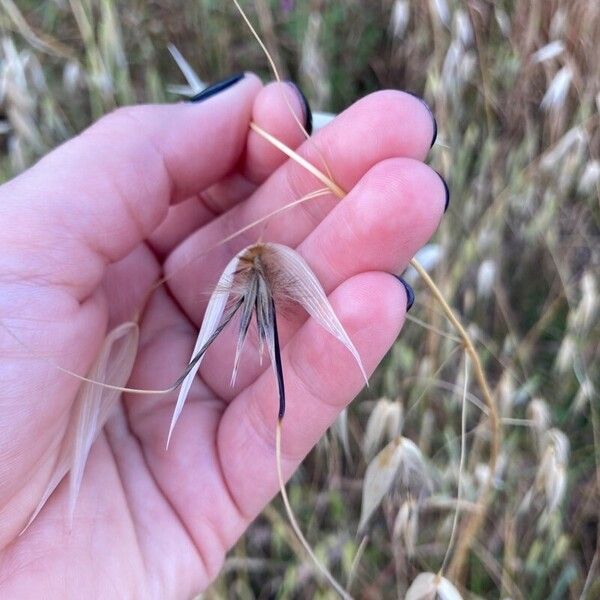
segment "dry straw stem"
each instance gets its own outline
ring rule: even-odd
[[[76,56],[72,49],[47,34],[35,30],[29,25],[17,6],[12,0],[0,0],[0,4],[15,30],[19,32],[33,47],[44,53],[68,59],[72,59]]]
[[[281,450],[281,434],[282,424],[280,418],[277,423],[276,432],[276,457],[277,473],[280,490],[286,511],[292,527],[297,537],[309,556],[328,582],[340,596],[345,600],[352,600],[352,598],[335,579],[326,567],[317,557],[302,532],[296,520],[286,492],[285,482],[282,471]]]
[[[354,579],[358,569],[358,566],[364,554],[368,541],[368,536],[364,536],[361,541],[357,550],[354,558],[351,565],[348,576],[346,586],[348,590],[351,590]]]
[[[465,356],[464,367],[464,384],[462,401],[461,420],[461,443],[460,460],[457,485],[457,503],[462,500],[462,479],[464,471],[466,455],[466,422],[467,408],[466,399],[468,387],[469,366],[468,357]],[[453,520],[449,544],[440,570],[440,574],[444,572],[447,563],[452,551],[456,536],[459,515],[458,503],[457,506]]]
[[[493,397],[477,352],[470,337],[446,301],[439,289],[425,270],[418,261],[412,259],[411,264],[418,272],[442,308],[445,314],[457,331],[473,364],[474,376],[478,383],[484,400],[489,410],[490,427],[492,436],[489,461],[490,475],[483,484],[478,501],[480,510],[472,514],[466,525],[458,541],[454,555],[449,567],[449,572],[456,580],[461,577],[467,553],[485,518],[492,494],[492,483],[501,446],[502,436],[502,427],[495,401]]]
[[[489,466],[490,477],[484,483],[478,500],[479,510],[471,515],[464,528],[458,541],[454,555],[449,567],[449,571],[456,580],[460,578],[468,551],[484,520],[492,497],[492,484],[501,445],[502,429],[497,407],[480,360],[471,338],[452,310],[438,287],[418,261],[413,258],[411,264],[419,274],[440,305],[444,313],[457,332],[467,353],[473,362],[474,376],[481,389],[484,401],[489,412],[491,435]],[[305,159],[289,148],[279,140],[252,122],[250,127],[257,133],[306,169],[325,185],[341,200],[346,196],[346,192],[330,178]]]

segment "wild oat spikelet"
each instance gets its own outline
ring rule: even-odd
[[[365,435],[363,441],[363,453],[367,461],[370,460],[381,446],[381,442],[391,440],[400,434],[402,428],[403,412],[402,404],[398,401],[391,401],[386,398],[381,398],[376,404],[371,414],[367,423]]]
[[[296,251],[278,243],[257,243],[247,247],[238,253],[226,267],[210,299],[190,362],[176,385],[182,383],[169,431],[167,446],[205,352],[236,314],[240,313],[239,332],[232,375],[232,385],[235,381],[241,354],[253,315],[256,321],[259,338],[259,352],[266,346],[278,385],[279,401],[279,419],[283,418],[285,410],[285,391],[277,325],[276,303],[290,301],[300,305],[322,326],[347,347],[356,360],[366,382],[367,377],[357,351],[334,312],[321,285],[306,262]]]
[[[544,436],[543,444],[544,448],[534,486],[537,491],[543,491],[545,495],[546,505],[548,512],[552,512],[558,508],[565,494],[569,451],[570,444],[566,435],[560,430],[554,428],[547,431]]]
[[[597,392],[590,378],[586,376],[581,383],[579,389],[572,402],[571,409],[576,413],[582,412],[588,404],[594,401]]]
[[[396,0],[394,3],[392,8],[389,26],[389,30],[392,36],[398,40],[403,38],[408,26],[410,18],[410,8],[408,0]]]
[[[435,600],[439,598],[439,600],[462,600],[462,596],[450,581],[438,574],[427,572],[418,575],[412,583],[405,596],[405,600]]]
[[[406,488],[411,484],[416,484],[420,491],[431,492],[433,485],[425,459],[418,447],[410,439],[399,436],[390,442],[368,465],[363,482],[361,513],[358,530],[361,531],[398,478]]]
[[[562,340],[562,341],[555,359],[555,367],[560,374],[563,374],[572,370],[577,351],[577,345],[574,337],[571,333],[567,333]]]
[[[542,437],[548,429],[551,421],[551,415],[549,405],[541,398],[533,398],[529,403],[527,407],[527,416],[532,422],[533,428],[535,433],[539,451],[541,452]]]
[[[572,70],[567,66],[563,66],[556,74],[550,83],[540,105],[544,109],[548,111],[558,110],[563,107],[568,94],[573,76]]]
[[[23,531],[29,527],[65,476],[69,473],[69,497],[68,512],[69,522],[72,523],[76,502],[83,478],[85,466],[92,446],[105,424],[120,396],[119,387],[104,387],[95,383],[100,382],[114,386],[124,386],[132,371],[137,353],[139,338],[139,329],[136,323],[129,321],[118,326],[108,333],[97,357],[88,374],[89,380],[82,385],[73,405],[68,426],[55,464],[53,473],[39,502]]]
[[[588,331],[591,325],[596,322],[596,319],[600,305],[600,295],[598,294],[596,277],[590,271],[586,270],[583,274],[580,281],[581,299],[574,313],[573,320],[573,326],[580,331]]]
[[[492,295],[494,283],[496,279],[497,267],[495,259],[485,259],[480,265],[477,274],[477,296],[482,299],[488,298]]]
[[[553,59],[562,54],[565,48],[564,42],[561,40],[555,40],[545,45],[532,54],[531,61],[533,64],[537,64],[543,62]]]
[[[302,79],[312,92],[311,96],[311,104],[319,109],[323,109],[327,104],[331,95],[331,87],[330,78],[320,42],[320,38],[323,26],[323,20],[321,14],[318,10],[312,10],[309,14],[301,51],[300,68],[300,72]]]
[[[419,508],[417,503],[414,499],[410,498],[402,503],[394,523],[393,534],[394,538],[402,541],[406,555],[410,558],[415,555],[418,532]]]

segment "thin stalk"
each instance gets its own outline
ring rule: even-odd
[[[276,66],[275,61],[253,25],[252,24],[237,0],[232,0],[242,18],[252,34],[255,38],[268,61],[275,79],[279,83],[283,82]],[[306,139],[310,141],[310,135],[307,131],[304,125],[300,120],[292,108],[287,96],[283,93],[283,98],[291,115],[298,126],[303,133]],[[328,174],[330,179],[332,179],[332,177],[327,164],[318,148],[315,148],[321,159]]]
[[[458,343],[460,343],[463,341],[459,337],[448,333],[432,325],[431,325],[420,319],[411,315],[407,314],[405,318],[410,321],[422,327],[427,330]]]
[[[351,590],[358,567],[359,563],[363,556],[367,545],[368,540],[368,536],[364,536],[361,541],[357,550],[354,558],[352,562],[347,580],[347,589]]]
[[[352,598],[336,580],[324,564],[322,564],[314,553],[308,542],[305,538],[297,522],[289,501],[286,490],[282,471],[281,448],[281,434],[282,424],[281,419],[278,419],[276,430],[276,458],[277,472],[280,490],[287,515],[293,530],[305,550],[313,562],[329,583],[344,600],[352,600]]]
[[[491,500],[492,492],[492,483],[501,446],[502,428],[496,404],[491,392],[487,379],[476,350],[469,335],[448,304],[440,291],[427,272],[417,260],[413,258],[410,263],[418,272],[442,308],[445,314],[457,331],[463,342],[466,351],[472,360],[474,369],[474,375],[481,389],[483,398],[489,410],[490,427],[492,436],[489,463],[490,475],[483,485],[478,499],[479,511],[474,512],[465,526],[456,548],[455,553],[449,567],[449,571],[455,579],[460,579],[468,551],[484,520]]]
[[[459,511],[458,505],[461,501],[462,497],[462,480],[465,466],[466,454],[466,435],[467,405],[466,398],[468,390],[468,381],[469,369],[468,356],[465,355],[464,381],[462,401],[461,420],[461,446],[457,487],[457,507],[454,514],[449,544],[441,567],[438,574],[442,576],[445,570],[455,542],[458,523]]]
[[[332,179],[323,173],[311,163],[275,137],[267,132],[254,122],[250,122],[250,128],[261,136],[289,157],[302,166],[326,186],[339,198],[343,198],[346,194]]]

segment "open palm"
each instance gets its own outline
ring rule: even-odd
[[[134,597],[185,598],[207,586],[220,570],[226,552],[278,490],[273,449],[278,397],[268,364],[260,364],[250,336],[234,388],[230,386],[236,332],[226,330],[209,350],[166,452],[165,442],[177,392],[163,395],[125,395],[90,453],[71,529],[67,517],[67,487],[63,481],[29,529],[18,536],[47,486],[80,382],[54,368],[53,363],[82,374],[88,371],[109,327],[131,318],[163,272],[170,280],[150,295],[141,318],[140,348],[129,386],[148,389],[167,388],[181,373],[189,358],[210,290],[232,254],[259,236],[297,248],[316,273],[368,370],[372,371],[398,334],[406,308],[406,291],[391,274],[400,272],[436,227],[445,206],[444,184],[436,173],[422,163],[429,148],[434,126],[427,108],[410,94],[383,91],[359,101],[306,143],[284,99],[303,117],[301,103],[289,84],[262,86],[256,77],[247,74],[241,81],[203,103],[133,107],[118,110],[44,158],[35,167],[0,188],[0,512],[0,597]],[[362,385],[361,373],[345,347],[300,312],[281,317],[280,331],[288,404],[283,433],[283,465],[288,476]],[[350,193],[342,202],[328,196],[300,205],[214,249],[219,241],[245,225],[319,187],[315,178],[248,129],[251,119],[321,167],[324,159],[337,182]]]

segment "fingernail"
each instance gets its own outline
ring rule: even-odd
[[[406,92],[411,95],[420,101],[427,109],[431,117],[433,124],[433,135],[431,143],[430,148],[434,145],[437,138],[438,130],[437,122],[433,113],[430,107],[424,99],[420,96],[410,91]]]
[[[292,81],[286,79],[285,83],[292,87],[298,96],[303,106],[305,121],[304,126],[306,131],[309,135],[312,134],[313,128],[313,123],[312,112],[308,101],[306,97],[300,88]]]
[[[407,313],[413,305],[415,300],[415,296],[413,288],[410,286],[404,278],[400,276],[396,276],[396,277],[404,287],[406,292],[407,298],[406,309]]]
[[[444,212],[446,212],[448,208],[450,200],[450,193],[449,188],[445,179],[440,173],[436,171],[442,182],[445,190],[445,205]]]
[[[244,78],[244,73],[239,73],[234,75],[213,84],[189,99],[190,102],[199,103],[229,88]]]

